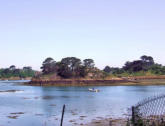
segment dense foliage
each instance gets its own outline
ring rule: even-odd
[[[50,58],[45,59],[45,61],[43,63],[41,68],[42,70],[43,75],[51,74],[54,73],[58,76],[62,78],[71,78],[84,77],[88,75],[90,73],[92,77],[102,76],[100,75],[104,72],[95,67],[94,61],[91,59],[86,59],[82,61],[78,58],[74,57],[67,57],[62,59],[61,61],[57,62],[53,60],[53,59],[49,57]]]
[[[150,56],[143,55],[145,56],[141,56],[139,60],[137,60],[130,62],[129,61],[125,63],[125,65],[121,68],[115,68],[107,66],[104,69],[105,72],[111,74],[122,74],[125,75],[123,74],[131,75],[129,74],[136,75],[146,75],[144,74],[148,73],[156,75],[164,75],[165,73],[165,66],[163,66],[160,64],[155,63],[153,58]]]
[[[129,76],[131,75],[136,76],[149,74],[156,75],[161,75],[165,74],[165,66],[163,66],[154,62],[154,60],[151,56],[147,56],[145,55],[141,57],[139,58],[141,59],[130,62],[126,62],[124,66],[122,68],[106,66],[103,70],[101,70],[95,67],[95,64],[93,59],[86,59],[82,61],[78,58],[74,57],[68,57],[64,58],[60,61],[56,62],[53,58],[50,57],[46,59],[45,60],[42,65],[41,70],[42,68],[42,74],[45,75],[53,74],[57,76],[55,77],[66,78],[86,78],[84,77],[93,78],[104,78],[110,75],[117,76]]]
[[[106,66],[103,70],[101,70],[96,67],[93,59],[86,59],[82,61],[78,58],[74,57],[68,57],[64,58],[60,61],[56,62],[53,58],[50,57],[45,59],[43,63],[41,68],[42,70],[42,75],[55,75],[55,79],[56,77],[65,78],[104,78],[110,76],[110,75],[115,76],[128,76],[133,75],[131,76],[160,75],[165,75],[165,67],[160,64],[155,63],[153,58],[150,56],[143,55],[139,60],[130,61],[126,62],[124,66],[122,68]],[[18,77],[22,78],[31,77],[35,76],[35,71],[30,67],[24,67],[21,69],[17,68],[13,65],[8,68],[1,68],[0,71],[0,78],[5,78]]]
[[[6,78],[17,77],[24,78],[29,77],[33,77],[35,73],[34,69],[33,71],[31,67],[23,67],[23,69],[19,69],[17,68],[13,65],[8,68],[2,69],[4,68],[0,69],[0,78]]]

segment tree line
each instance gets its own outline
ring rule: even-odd
[[[31,69],[33,68],[29,66],[25,67],[24,67],[21,69],[16,68],[16,66],[14,65],[12,65],[8,68],[1,68],[0,71],[0,78],[6,78],[17,77],[24,78],[29,77],[33,77],[35,75],[35,71]]]
[[[95,64],[93,59],[86,59],[82,61],[78,58],[74,57],[68,57],[64,58],[60,61],[56,62],[53,58],[49,57],[50,58],[46,58],[42,65],[42,67],[41,67],[43,75],[49,74],[56,73],[56,75],[61,77],[64,78],[70,78],[81,77],[85,77],[89,72],[93,72],[98,70],[99,69],[95,68]]]
[[[127,61],[122,68],[106,66],[103,70],[101,70],[96,67],[95,68],[95,63],[93,59],[84,59],[82,62],[79,58],[73,57],[68,57],[64,58],[60,61],[55,61],[53,58],[49,57],[44,60],[42,64],[41,71],[42,69],[42,75],[45,75],[54,74],[59,77],[64,78],[84,78],[88,77],[93,78],[104,78],[110,75],[116,76],[120,76],[139,75],[137,74],[142,75],[141,73],[148,73],[156,75],[165,75],[165,66],[161,65],[162,64],[155,63],[153,57],[144,55],[140,57],[140,59],[132,61]],[[21,68],[23,69],[19,69],[14,65],[12,65],[8,68],[1,68],[0,71],[0,78],[21,77],[19,78],[34,77],[36,72],[29,66]]]
[[[104,78],[110,75],[130,75],[135,73],[144,72],[142,73],[149,72],[156,75],[161,75],[165,74],[165,66],[163,66],[160,64],[155,63],[153,57],[144,55],[145,56],[141,56],[139,60],[130,61],[126,62],[124,66],[122,68],[106,66],[103,70],[101,70],[96,67],[95,68],[95,63],[93,59],[86,59],[82,61],[78,58],[74,57],[68,57],[64,58],[60,61],[56,61],[52,58],[50,57],[45,59],[42,65],[41,70],[42,68],[42,73],[43,75],[56,74],[56,76],[63,78],[83,78],[87,77],[96,78]]]
[[[123,73],[132,74],[141,72],[143,73],[148,72],[152,74],[159,75],[164,75],[165,73],[165,66],[161,65],[162,64],[155,63],[153,57],[144,55],[142,56],[141,56],[139,60],[135,60],[130,62],[131,61],[127,61],[123,67],[121,68],[116,68],[108,66],[105,67],[103,71],[110,74],[125,74]]]

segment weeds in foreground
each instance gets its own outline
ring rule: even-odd
[[[162,119],[149,119],[151,120],[147,119],[148,120],[140,118],[137,120],[135,120],[137,121],[133,123],[132,120],[127,120],[127,122],[126,126],[165,126],[165,121]]]

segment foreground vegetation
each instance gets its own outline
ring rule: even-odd
[[[95,64],[93,59],[86,59],[82,61],[78,58],[74,57],[70,57],[64,58],[60,61],[57,61],[57,62],[52,58],[47,58],[43,63],[41,68],[42,70],[42,75],[39,77],[43,77],[47,78],[51,77],[53,79],[63,78],[64,79],[83,78],[88,79],[102,79],[116,77],[121,77],[140,76],[153,76],[157,75],[157,76],[161,75],[165,75],[165,66],[162,65],[154,62],[154,59],[150,56],[143,55],[145,56],[141,56],[139,60],[130,61],[126,62],[124,66],[122,68],[106,66],[103,70],[98,69],[100,68],[95,67]]]

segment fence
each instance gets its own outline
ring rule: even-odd
[[[159,95],[151,97],[150,97],[139,102],[139,103],[132,107],[131,112],[131,124],[134,126],[165,126],[165,94],[161,94],[163,95]]]

